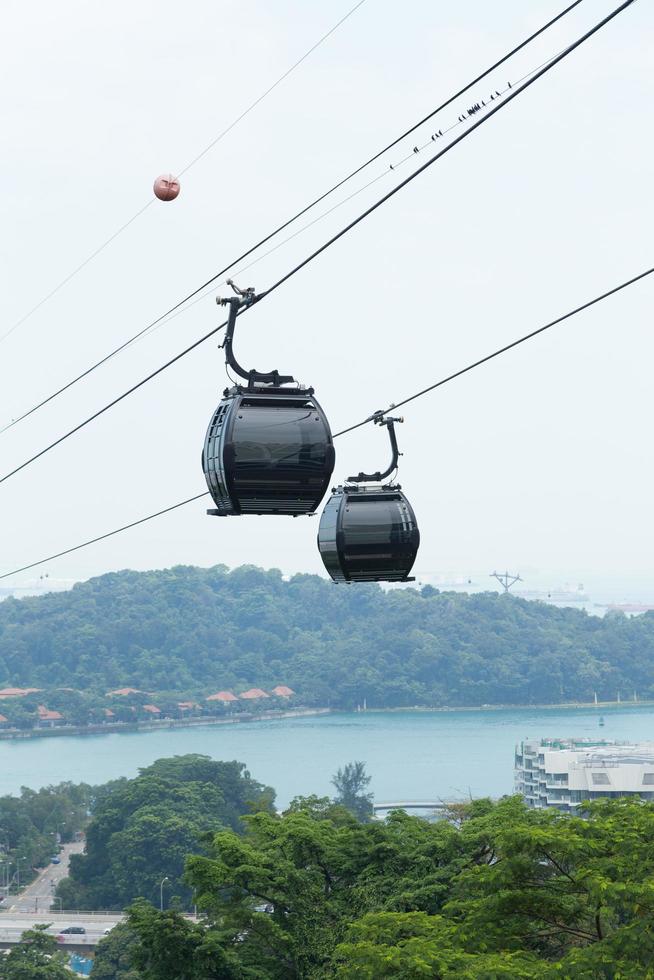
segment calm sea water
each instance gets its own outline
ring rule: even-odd
[[[512,791],[513,745],[522,738],[581,736],[654,742],[654,706],[600,709],[606,724],[600,728],[598,709],[515,709],[438,712],[364,712],[231,725],[92,736],[0,741],[0,794],[17,792],[22,785],[34,788],[66,780],[100,783],[121,776],[130,776],[160,757],[199,752],[221,760],[244,761],[254,777],[276,788],[278,803],[283,806],[296,795],[330,794],[330,778],[339,766],[356,759],[365,761],[372,778],[371,787],[378,801],[440,799],[485,795],[496,796]]]

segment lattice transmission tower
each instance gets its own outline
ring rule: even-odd
[[[496,578],[502,586],[505,594],[508,594],[511,588],[515,583],[523,580],[519,574],[513,574],[506,571],[503,573],[497,573],[495,570],[490,577]]]

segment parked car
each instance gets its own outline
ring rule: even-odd
[[[71,926],[61,930],[56,938],[59,943],[64,943],[69,937],[74,936],[86,935],[86,928],[79,926]]]
[[[54,864],[60,864],[61,860],[59,856],[56,855],[51,857],[51,863]]]

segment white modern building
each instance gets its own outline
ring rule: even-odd
[[[632,795],[647,800],[654,800],[654,743],[641,743],[637,744],[586,739],[543,739],[522,741],[515,749],[515,792],[521,794],[529,808],[554,808],[561,812],[572,812],[583,801],[602,797],[615,798]]]

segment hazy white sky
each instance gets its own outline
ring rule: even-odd
[[[653,7],[641,0],[241,322],[236,346],[241,361],[264,369],[277,368],[313,385],[336,431],[652,265],[651,127]],[[354,3],[246,0],[145,1],[108,4],[83,0],[6,0],[0,46],[2,89],[0,334],[149,199],[156,174],[179,171]],[[560,9],[564,0],[460,2],[370,0],[239,126],[184,176],[178,201],[151,207],[94,262],[0,346],[0,423],[5,423],[155,317],[480,71]],[[652,550],[651,367],[653,282],[648,281],[405,409],[400,478],[420,521],[422,544],[415,572],[421,577],[452,572],[487,574],[496,566],[536,571],[555,584],[611,576],[648,582]],[[0,488],[2,570],[36,559],[206,489],[199,461],[206,425],[226,382],[221,351],[211,342]],[[118,568],[243,562],[324,573],[314,542],[319,519],[208,518],[204,501],[46,567],[53,578],[81,578]],[[219,321],[212,295],[0,439],[3,474]],[[444,129],[467,105],[537,66],[616,5],[587,0],[553,30],[438,119]],[[390,172],[379,183],[239,277],[262,290],[393,184]],[[385,434],[368,426],[338,441],[335,481],[352,471],[386,464]],[[397,149],[370,176],[404,155]]]

